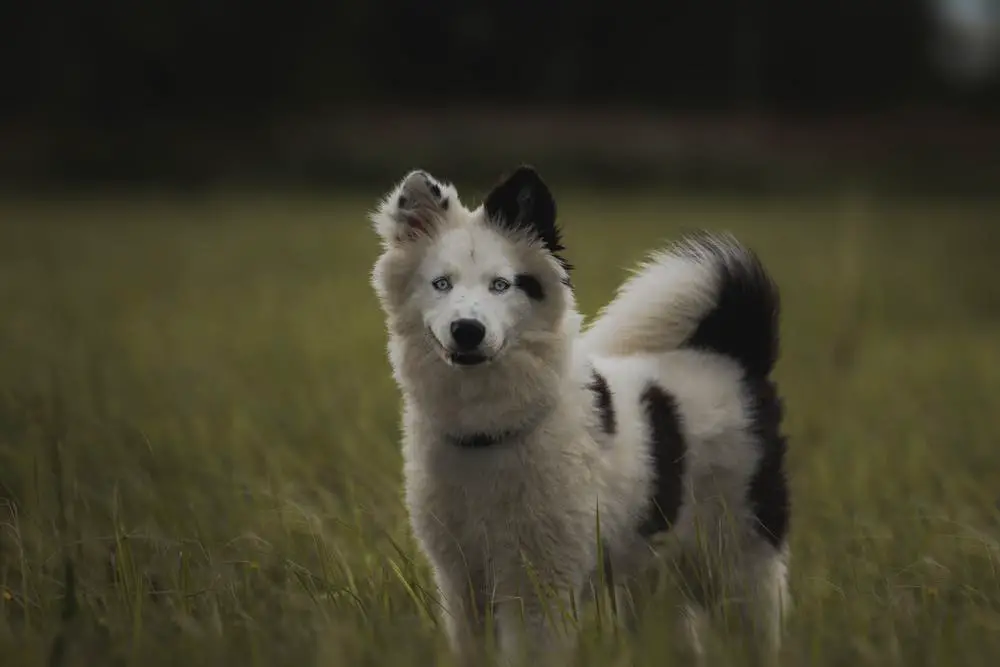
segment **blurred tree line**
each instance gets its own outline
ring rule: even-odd
[[[920,0],[689,0],[655,3],[626,0],[611,3],[588,0],[509,0],[493,3],[447,0],[423,3],[406,0],[241,0],[35,0],[4,5],[0,12],[0,55],[4,64],[0,123],[60,128],[84,127],[119,135],[153,120],[253,127],[281,115],[369,108],[436,108],[462,106],[635,106],[681,112],[742,111],[817,114],[883,109],[943,100],[949,92],[934,71],[929,56],[933,25],[927,3]],[[995,84],[961,100],[974,108],[997,109],[1000,96]]]
[[[39,0],[12,4],[2,11],[5,37],[0,44],[7,67],[2,113],[83,116],[90,122],[119,123],[146,113],[193,115],[268,114],[280,110],[364,104],[444,105],[453,103],[556,104],[568,103],[637,104],[675,109],[722,109],[747,106],[790,111],[832,111],[898,104],[937,94],[928,59],[929,13],[919,0],[691,0],[672,2],[565,0],[507,0],[500,2],[381,0],[284,0]]]

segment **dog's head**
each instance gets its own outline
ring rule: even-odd
[[[542,355],[558,336],[573,299],[568,276],[569,265],[558,255],[562,248],[556,220],[556,205],[551,192],[534,169],[523,165],[501,180],[475,210],[464,207],[454,186],[440,181],[423,171],[412,171],[403,178],[371,216],[376,231],[383,240],[384,251],[374,267],[372,283],[388,316],[392,334],[414,340],[422,338],[427,354],[455,368],[472,369],[518,355]]]

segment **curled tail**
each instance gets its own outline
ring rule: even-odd
[[[770,374],[778,358],[780,301],[777,287],[754,252],[729,235],[700,233],[689,236],[654,254],[635,271],[584,334],[583,343],[591,352],[613,356],[664,352],[681,348],[703,349],[735,359],[752,375],[764,377]]]

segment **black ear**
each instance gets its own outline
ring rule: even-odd
[[[552,194],[535,169],[530,166],[523,165],[510,174],[487,195],[483,205],[490,222],[504,229],[532,232],[543,242],[548,250],[554,254],[564,249],[561,243],[560,232],[556,224],[556,205]]]

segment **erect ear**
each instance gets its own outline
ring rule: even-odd
[[[513,231],[526,231],[534,234],[553,255],[562,249],[560,232],[556,224],[556,204],[550,190],[533,167],[523,164],[501,181],[487,196],[483,205],[488,221],[500,227]]]
[[[414,239],[423,234],[430,234],[443,220],[451,206],[456,205],[457,193],[454,187],[450,184],[439,181],[423,170],[413,170],[406,175],[383,200],[378,209],[370,216],[376,231],[386,243],[402,243]]]

